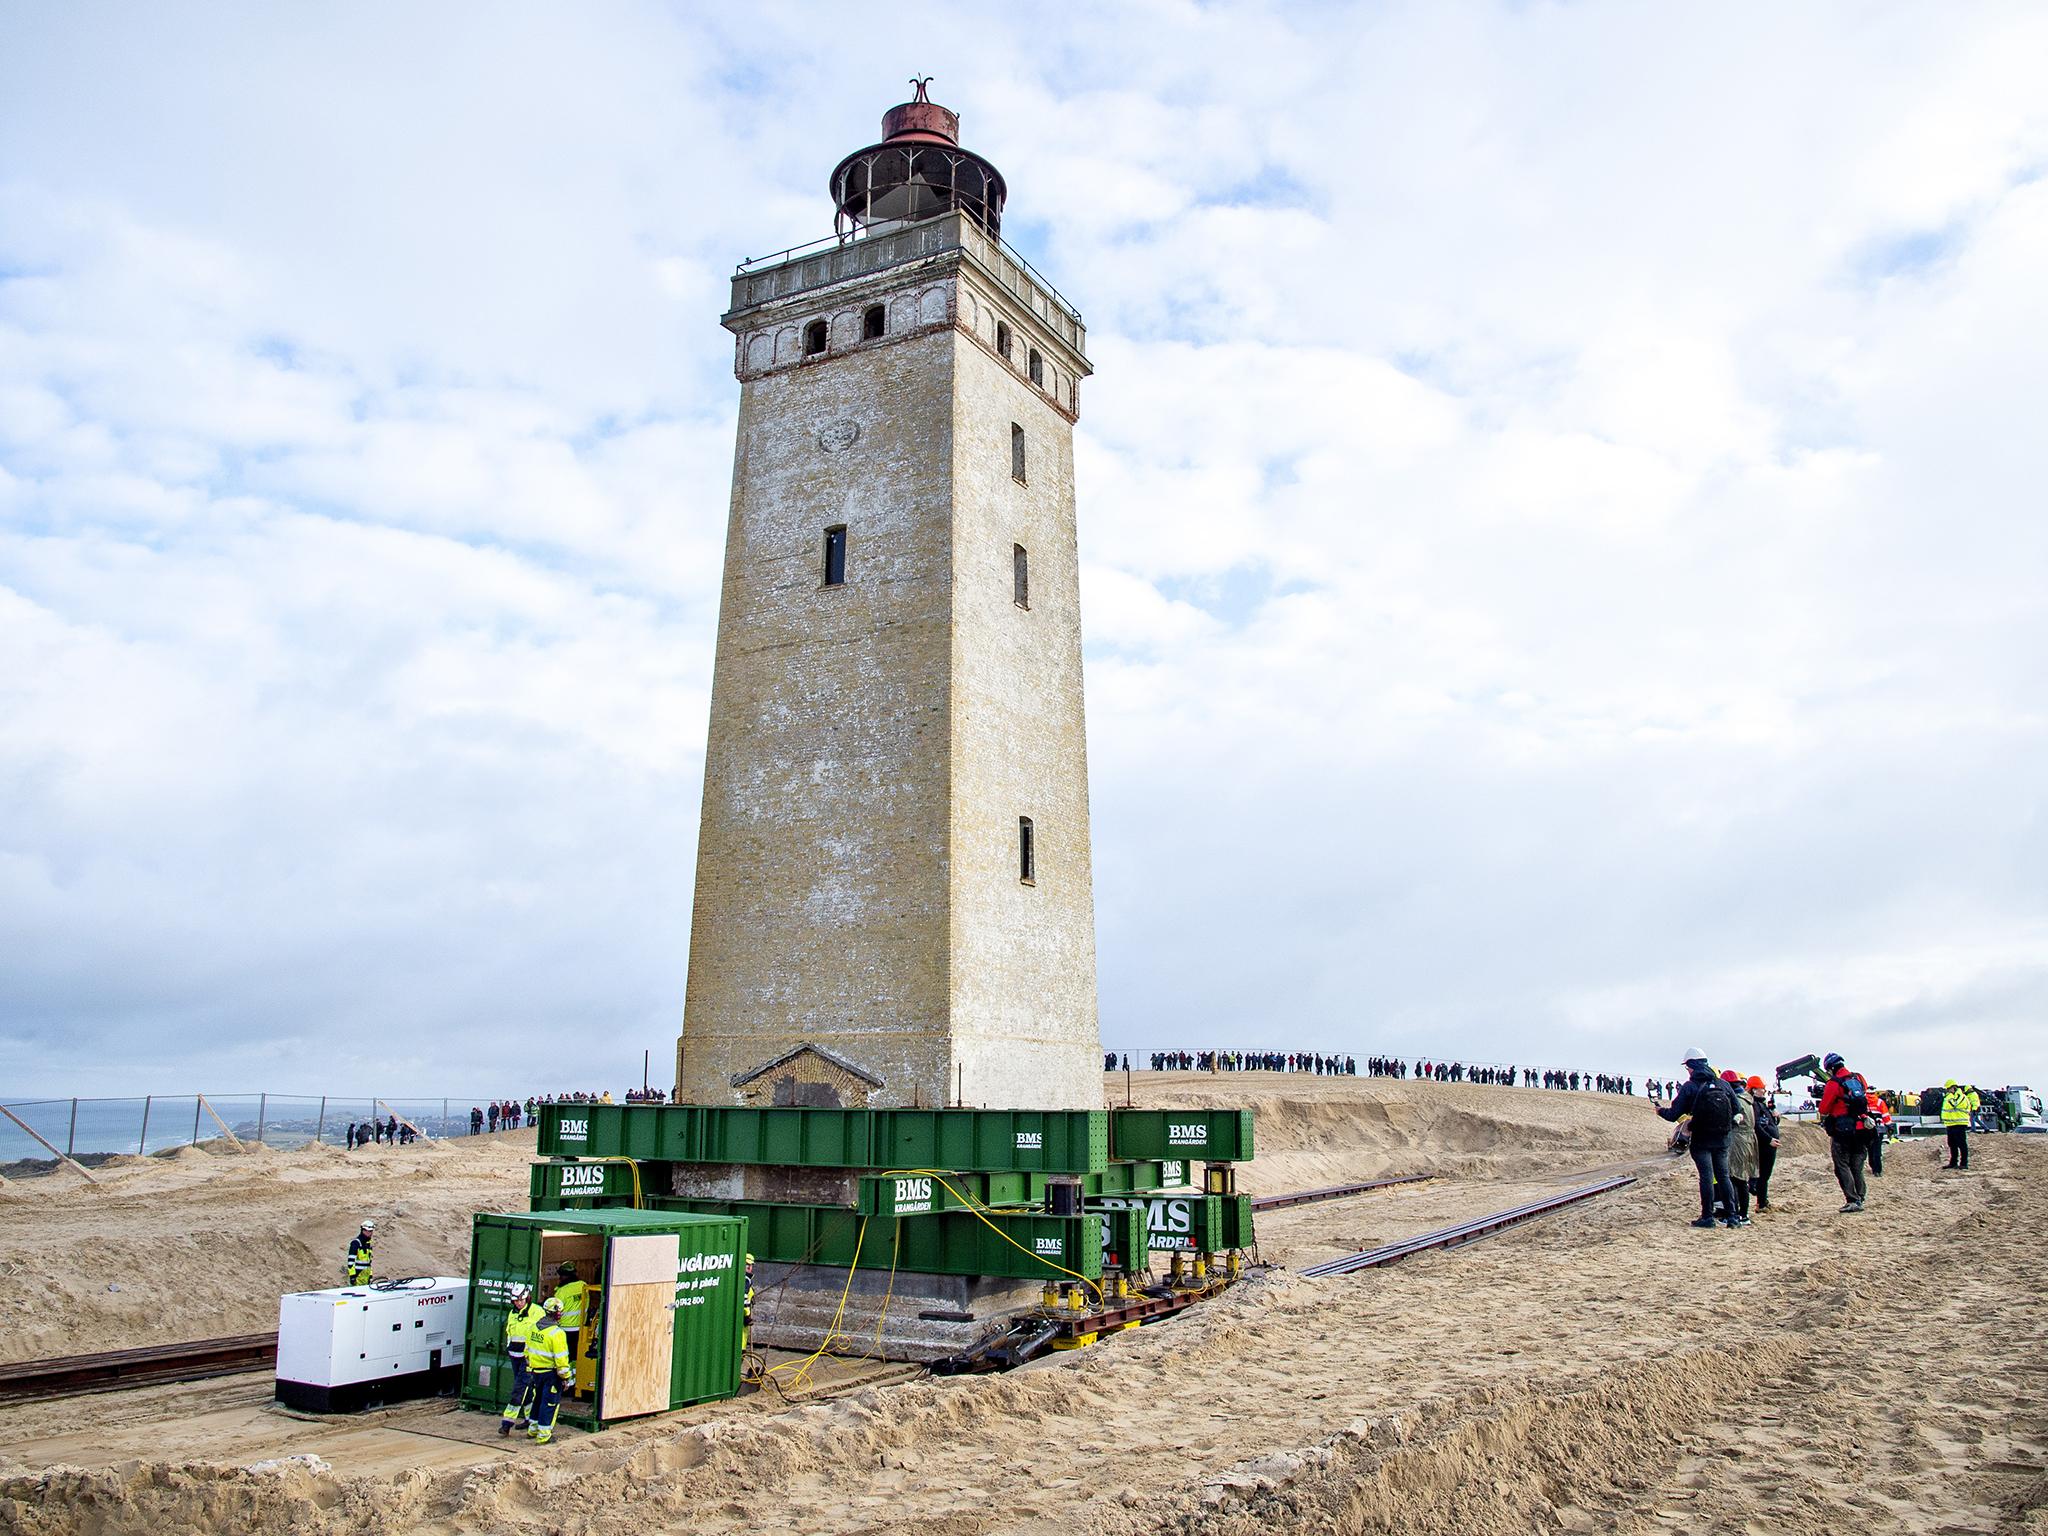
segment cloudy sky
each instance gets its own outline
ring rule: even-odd
[[[1084,390],[1079,463],[1103,1030],[1110,1046],[1265,1045],[1660,1071],[1694,1043],[1747,1070],[1836,1046],[1884,1082],[2048,1080],[2048,283],[2048,11],[2037,5],[960,5],[844,6],[9,6],[0,13],[0,1092],[495,1092],[576,1078],[622,1086],[678,1029],[734,407],[724,281],[735,261],[827,233],[826,174],[922,72],[1010,181],[1009,237],[1085,311],[1098,375]]]

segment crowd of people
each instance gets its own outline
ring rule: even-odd
[[[597,1092],[581,1091],[527,1096],[523,1100],[512,1097],[472,1106],[468,1113],[469,1133],[474,1136],[537,1126],[540,1107],[551,1102],[609,1104],[616,1102],[609,1089]],[[349,1150],[375,1145],[408,1145],[423,1134],[417,1127],[393,1114],[386,1119],[373,1118],[346,1126],[345,1143]],[[662,1089],[627,1089],[623,1103],[663,1103],[668,1097]]]
[[[419,1134],[414,1126],[398,1119],[394,1114],[387,1120],[372,1118],[363,1122],[350,1122],[346,1129],[346,1147],[351,1150],[374,1144],[387,1144],[395,1145],[410,1144]]]
[[[1677,1125],[1672,1144],[1690,1152],[1698,1175],[1701,1211],[1693,1226],[1739,1228],[1750,1225],[1751,1211],[1770,1212],[1769,1183],[1781,1142],[1782,1123],[1772,1093],[1761,1075],[1742,1076],[1730,1068],[1715,1073],[1705,1052],[1694,1048],[1685,1055],[1686,1078],[1663,1103],[1663,1083],[1649,1083],[1657,1114]],[[1832,1168],[1843,1198],[1840,1214],[1862,1213],[1869,1196],[1869,1178],[1882,1177],[1884,1145],[1896,1134],[1895,1115],[1900,1096],[1877,1091],[1836,1052],[1823,1057],[1821,1086],[1814,1112],[1829,1141]],[[1968,1133],[1983,1108],[1978,1090],[1950,1079],[1940,1094],[1939,1115],[1947,1140],[1945,1171],[1969,1171]]]
[[[1365,1059],[1365,1076],[1512,1087],[1516,1086],[1632,1095],[1635,1090],[1633,1077],[1565,1069],[1543,1069],[1502,1064],[1476,1064],[1420,1058],[1414,1060],[1374,1055]],[[1233,1051],[1153,1051],[1146,1059],[1150,1070],[1219,1072],[1252,1071],[1357,1076],[1361,1066],[1354,1056],[1307,1052]],[[1105,1052],[1105,1071],[1133,1070],[1129,1053]]]
[[[1181,1051],[1151,1053],[1151,1071],[1255,1071],[1311,1073],[1317,1075],[1357,1075],[1356,1058],[1331,1054],[1305,1052]],[[1129,1053],[1105,1052],[1105,1071],[1133,1070]]]
[[[536,1125],[539,1100],[530,1096],[522,1102],[512,1098],[492,1102],[485,1106],[473,1106],[469,1113],[471,1135],[519,1128],[523,1124],[529,1127]]]

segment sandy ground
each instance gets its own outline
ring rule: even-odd
[[[522,1130],[434,1145],[345,1150],[315,1145],[289,1152],[191,1148],[148,1159],[117,1158],[94,1170],[95,1186],[68,1172],[11,1180],[0,1188],[0,1362],[274,1330],[279,1293],[342,1284],[342,1254],[363,1218],[377,1219],[379,1274],[467,1274],[470,1216],[478,1209],[525,1209],[536,1133]]]
[[[2048,1536],[2048,1413],[2040,1392],[2048,1293],[2040,1252],[2048,1146],[2030,1138],[1979,1138],[1970,1176],[1941,1175],[1938,1143],[1896,1149],[1863,1217],[1841,1217],[1818,1134],[1796,1131],[1776,1181],[1782,1210],[1745,1232],[1694,1232],[1691,1176],[1657,1156],[1664,1130],[1638,1099],[1360,1080],[1138,1076],[1138,1103],[1253,1103],[1261,1153],[1242,1181],[1261,1194],[1411,1170],[1438,1172],[1436,1181],[1261,1217],[1261,1258],[1293,1266],[1518,1203],[1619,1166],[1643,1170],[1637,1186],[1479,1245],[1365,1274],[1312,1281],[1276,1267],[1184,1317],[1001,1377],[900,1380],[795,1407],[758,1394],[538,1450],[500,1445],[486,1420],[432,1402],[329,1422],[279,1413],[261,1377],[152,1389],[0,1411],[0,1528],[28,1532],[612,1532],[1234,1533],[1279,1531],[2026,1532]],[[390,1222],[397,1268],[455,1266],[472,1208],[523,1202],[526,1137],[445,1150],[198,1157],[110,1171],[101,1191],[66,1177],[15,1181],[0,1197],[0,1302],[13,1357],[269,1327],[277,1289],[325,1282],[359,1213]]]

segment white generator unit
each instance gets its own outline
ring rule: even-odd
[[[459,1386],[464,1353],[469,1285],[465,1278],[417,1277],[283,1295],[280,1300],[275,1397],[289,1407],[312,1412],[350,1412],[372,1404],[451,1390]]]

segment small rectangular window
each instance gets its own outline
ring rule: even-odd
[[[878,304],[869,307],[865,310],[863,318],[863,340],[880,339],[885,333],[886,320],[884,306]]]
[[[1013,596],[1016,606],[1029,609],[1029,584],[1028,551],[1020,544],[1013,544]]]
[[[1020,483],[1026,483],[1026,462],[1024,429],[1019,424],[1013,423],[1011,435],[1011,470],[1013,478]]]
[[[1035,884],[1035,859],[1034,830],[1032,820],[1027,817],[1019,817],[1019,858],[1020,882],[1027,884]]]
[[[847,530],[844,525],[828,528],[825,532],[823,585],[830,587],[844,584],[845,580],[847,537]]]

